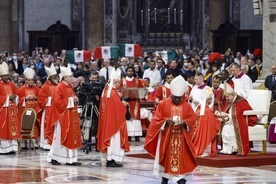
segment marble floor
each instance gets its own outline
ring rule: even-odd
[[[102,161],[101,154],[93,151],[88,154],[84,154],[83,150],[79,150],[79,161],[83,164],[80,166],[68,166],[64,165],[54,166],[46,161],[48,151],[38,149],[35,154],[33,150],[30,149],[26,150],[22,150],[21,154],[0,155],[0,183],[57,183],[86,183],[109,184],[156,184],[161,183],[159,178],[154,177],[152,173],[153,160],[149,159],[144,159],[129,157],[125,157],[123,168],[109,168],[105,167],[105,161]],[[252,183],[265,184],[276,183],[276,165],[269,165],[271,166],[247,167],[237,167],[221,168],[198,166],[193,173],[186,177],[188,184],[211,184],[218,183],[237,184],[247,184]],[[143,149],[143,138],[139,143],[135,142],[131,142],[131,152],[128,154],[145,152]],[[276,152],[276,144],[268,144],[268,152]]]

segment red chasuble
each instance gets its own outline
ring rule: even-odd
[[[159,100],[159,101],[163,100],[169,97],[170,97],[171,93],[170,89],[166,87],[163,85],[161,86],[159,86],[156,91],[155,94],[154,98],[156,99],[157,97]]]
[[[10,94],[17,94],[17,89],[15,85],[11,82],[3,83],[5,82],[0,81],[0,120],[1,118],[0,125],[0,139],[8,140],[12,140],[17,139],[21,137],[20,134],[21,125],[18,120],[18,109],[14,101],[10,100],[9,101],[9,106],[7,107],[3,107],[7,98]]]
[[[100,102],[100,109],[97,138],[98,138],[98,150],[99,150],[103,153],[107,153],[107,147],[110,146],[110,141],[111,137],[115,135],[119,130],[120,132],[120,143],[121,143],[120,147],[126,151],[130,150],[129,146],[127,130],[126,123],[125,115],[126,113],[126,108],[123,103],[122,103],[118,93],[114,87],[111,91],[111,93],[110,98],[107,98],[107,96],[108,86],[106,86],[103,92]]]
[[[160,130],[165,121],[169,118],[171,118],[176,115],[181,117],[181,119],[185,120],[191,132],[195,124],[196,117],[194,112],[191,107],[187,102],[183,102],[179,105],[174,105],[171,98],[169,98],[160,102],[158,106],[148,130],[144,146],[145,150],[149,152],[149,154],[155,157],[157,146],[158,141],[159,133],[161,133],[160,147],[159,152],[160,153],[159,160],[159,164],[164,167],[164,173],[175,175],[184,174],[188,173],[192,171],[197,167],[196,160],[196,156],[194,151],[194,147],[192,142],[190,133],[185,130],[183,125],[175,125],[167,124],[165,130]]]
[[[25,97],[27,97],[29,95],[33,95],[37,97],[39,92],[39,88],[38,87],[34,85],[35,86],[30,87],[26,84],[22,86],[21,86],[18,91],[19,101],[19,119],[20,123],[22,123],[21,120],[22,115],[25,109],[27,108],[31,108],[35,110],[37,110],[37,100],[25,100]],[[33,137],[34,139],[39,138],[40,131],[39,121],[37,121],[35,122],[34,131],[34,135]],[[22,107],[23,103],[24,105],[24,100],[25,102],[25,107]]]
[[[69,149],[76,149],[82,147],[81,133],[80,126],[80,122],[76,104],[71,108],[67,109],[68,102],[68,98],[76,96],[76,95],[71,85],[68,85],[63,82],[60,82],[55,89],[55,90],[52,101],[50,121],[48,123],[51,125],[46,127],[49,128],[46,130],[47,138],[51,139],[51,138],[53,136],[48,136],[52,134],[53,134],[55,124],[59,121],[61,129],[61,145],[62,145]],[[52,139],[50,142],[48,143],[51,143]]]
[[[130,99],[129,104],[129,110],[132,118],[140,120],[141,119],[140,116],[140,99],[136,98],[138,99],[134,98],[136,99]],[[134,88],[142,88],[144,87],[142,82],[140,82],[142,81],[136,78],[135,78],[131,81],[129,81],[125,79],[122,79],[121,83],[121,87]]]
[[[256,115],[252,116],[249,116],[248,120],[248,124],[247,125],[246,118],[243,114],[244,111],[248,110],[252,110],[251,106],[249,104],[246,100],[239,96],[237,96],[237,97],[233,103],[231,110],[231,112],[234,128],[236,140],[237,141],[238,151],[237,155],[248,155],[250,150],[249,140],[248,127],[249,126],[253,126],[257,123],[258,119]],[[227,107],[227,111],[228,113],[231,106]]]
[[[46,108],[46,104],[48,100],[48,97],[53,97],[54,91],[57,85],[50,82],[51,81],[46,81],[41,88],[38,95],[38,113],[43,113],[44,108],[45,109],[45,113],[44,128],[46,130],[47,125],[49,121],[50,114],[51,108],[52,110],[51,106],[47,106]],[[46,132],[45,130],[44,132],[45,136],[46,136]],[[54,135],[51,135],[51,140],[53,139],[52,136]]]
[[[216,150],[217,152],[216,145],[216,137],[220,129],[221,125],[220,121],[216,118],[212,110],[206,105],[205,110],[204,116],[200,116],[200,106],[198,107],[196,111],[197,121],[194,134],[193,137],[193,143],[195,148],[195,152],[197,156],[203,154],[203,153],[207,146],[211,143],[211,153],[210,157],[216,155]]]
[[[226,105],[226,99],[224,95],[224,90],[221,88],[217,89],[213,89],[213,91],[215,99],[213,111],[214,113],[216,110],[220,111],[224,110]]]

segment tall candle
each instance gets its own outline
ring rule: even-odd
[[[148,9],[148,25],[150,25],[150,9]]]
[[[183,10],[181,10],[180,13],[180,26],[182,26],[183,18]]]
[[[156,7],[154,11],[155,13],[154,19],[156,25],[157,22],[157,16]]]
[[[176,9],[174,9],[174,24],[176,24]]]
[[[168,24],[170,24],[170,8],[168,8]]]
[[[141,10],[141,26],[143,26],[143,10]]]

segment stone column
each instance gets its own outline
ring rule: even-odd
[[[12,46],[12,1],[10,0],[1,0],[0,13],[0,21],[1,19],[0,28],[1,32],[0,37],[1,42],[0,43],[0,52],[2,52],[2,50],[6,50],[9,52],[13,49]],[[16,11],[17,11],[17,9],[13,10]]]
[[[102,0],[101,1],[97,0],[86,0],[86,18],[85,22],[86,26],[86,48],[89,50],[93,51],[97,46],[104,45],[104,1]]]
[[[209,29],[212,30],[217,30],[219,26],[229,20],[229,9],[228,4],[229,6],[229,1],[227,0],[209,0],[209,16],[211,21],[209,21]],[[214,49],[212,48],[211,48],[213,44],[213,35],[210,31],[209,38],[210,36],[210,40],[209,44],[211,49]]]
[[[270,12],[270,6],[269,1],[263,1],[263,73],[262,78],[265,78],[266,76],[271,74],[271,66],[272,64],[276,64],[276,51],[275,53],[276,47],[276,12]]]

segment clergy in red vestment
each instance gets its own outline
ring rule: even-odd
[[[154,97],[156,89],[154,88],[154,84],[152,87],[150,84],[150,80],[149,78],[145,78],[141,80],[144,86],[145,86],[148,93],[145,95],[145,99],[141,99],[141,107],[143,103],[147,103],[148,105],[148,107],[142,107],[140,110],[141,119],[141,123],[143,131],[143,132],[146,131],[149,125],[155,109]]]
[[[217,152],[216,137],[218,135],[221,125],[220,121],[216,117],[213,112],[208,106],[211,103],[212,99],[212,90],[209,88],[202,90],[201,96],[202,100],[201,101],[201,105],[197,107],[196,111],[197,121],[194,131],[194,132],[192,140],[195,148],[195,152],[197,156],[202,156],[200,157],[209,156],[215,156]]]
[[[18,106],[17,108],[18,103],[17,88],[13,83],[9,81],[9,71],[8,66],[6,62],[3,62],[0,66],[0,75],[1,79],[0,84],[0,120],[1,118],[0,125],[0,153],[4,153],[17,152],[18,148],[17,139],[21,138],[20,133],[21,125],[18,120]]]
[[[187,182],[184,178],[187,174],[191,172],[197,167],[196,160],[196,156],[190,133],[195,125],[196,119],[195,113],[189,104],[181,98],[186,91],[188,89],[182,76],[178,76],[170,83],[171,97],[160,102],[155,113],[147,132],[144,148],[151,155],[155,158],[154,165],[154,175],[161,176],[162,178],[162,183],[168,183],[169,179],[180,184]]]
[[[21,117],[23,113],[26,108],[31,108],[35,110],[37,110],[37,99],[39,91],[39,89],[35,84],[34,80],[35,72],[32,68],[26,68],[23,74],[24,74],[25,80],[25,84],[18,89],[19,103],[19,119],[21,124],[22,124],[21,120],[20,116]],[[37,139],[35,142],[38,142],[38,140],[40,134],[39,121],[36,121],[34,127],[34,134],[33,139]],[[21,147],[28,147],[28,145],[23,145],[27,143],[23,141]]]
[[[172,70],[168,70],[165,74],[165,83],[164,85],[160,85],[157,89],[154,96],[155,103],[158,105],[160,102],[161,101],[170,97],[171,93],[170,89],[170,85],[171,81],[175,78],[174,77],[171,71]]]
[[[51,148],[47,141],[46,135],[46,131],[45,131],[49,121],[50,114],[53,94],[54,94],[54,90],[56,87],[58,83],[58,76],[55,68],[53,64],[49,67],[44,66],[46,72],[48,77],[48,80],[44,83],[39,92],[38,97],[38,109],[39,107],[38,113],[42,113],[40,128],[40,147],[44,149],[49,149]],[[54,135],[48,135],[52,137],[48,140],[53,140],[52,136]]]
[[[140,112],[140,101],[139,97],[128,96],[129,110],[131,117],[131,119],[127,120],[127,127],[129,139],[134,136],[136,142],[139,142],[140,140],[139,136],[142,136],[142,130]],[[135,78],[134,75],[134,68],[130,66],[128,66],[126,70],[126,78],[122,79],[120,88],[121,87],[122,89],[120,90],[124,90],[124,88],[128,89],[129,88],[137,88],[135,89],[143,88],[144,86],[142,82],[139,78]]]
[[[211,84],[213,84],[212,88],[214,95],[215,99],[214,101],[214,105],[213,112],[217,111],[221,111],[225,109],[226,104],[226,100],[224,95],[224,91],[223,88],[220,87],[221,79],[219,76],[215,76],[213,79],[213,83]]]
[[[60,67],[61,71],[61,81],[55,89],[54,94],[52,100],[52,106],[50,118],[49,122],[51,129],[46,132],[47,135],[53,132],[53,138],[51,148],[48,154],[47,161],[52,163],[54,165],[60,165],[60,162],[65,163],[68,165],[72,165],[77,166],[82,164],[78,162],[78,155],[77,148],[81,148],[82,146],[80,123],[79,115],[77,110],[78,98],[75,93],[71,85],[72,83],[72,74],[70,65],[69,63],[67,67],[63,66]],[[52,138],[49,135],[48,139]]]
[[[250,116],[249,115],[247,123],[246,118],[242,113],[247,110],[252,110],[252,109],[248,102],[243,98],[235,93],[233,88],[227,83],[223,83],[225,84],[224,90],[226,98],[228,105],[225,112],[219,112],[215,114],[220,117],[223,122],[223,126],[221,134],[222,136],[223,149],[219,152],[222,154],[233,154],[240,155],[245,156],[243,155],[248,155],[250,150],[249,139],[248,126],[253,126],[257,123],[258,119],[256,115]]]
[[[100,102],[99,119],[99,123],[97,136],[98,140],[98,149],[103,155],[107,160],[106,167],[122,167],[122,164],[118,163],[123,161],[124,153],[130,150],[129,145],[128,136],[125,117],[126,113],[126,107],[128,103],[125,100],[121,101],[119,93],[116,91],[119,89],[121,81],[120,73],[119,69],[118,71],[112,70],[110,84],[106,86],[102,94]]]
[[[187,72],[185,73],[187,80],[185,81],[188,88],[187,91],[186,91],[184,96],[185,96],[186,101],[188,101],[191,91],[195,83],[194,77],[195,79],[195,77],[193,72]]]

